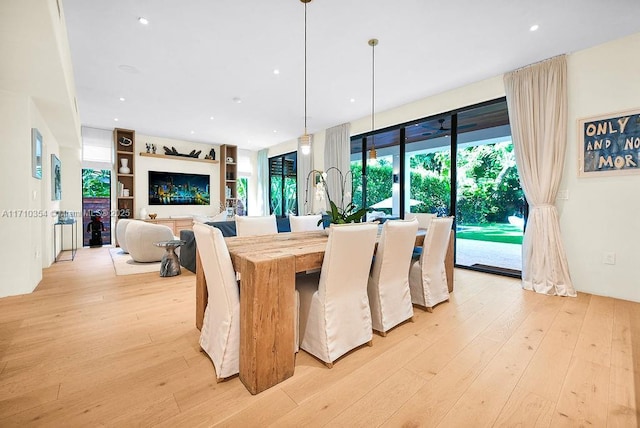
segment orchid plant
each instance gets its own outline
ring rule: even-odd
[[[319,201],[328,201],[329,207],[325,214],[329,217],[330,223],[337,224],[360,222],[365,215],[371,209],[364,207],[360,208],[352,202],[352,194],[350,190],[352,188],[353,180],[352,171],[349,171],[344,175],[341,170],[336,167],[332,167],[324,172],[312,170],[307,177],[307,183],[311,174],[316,174],[317,179],[315,195],[315,199]],[[340,193],[340,201],[332,201],[329,191],[327,182],[328,172],[333,170],[339,175]],[[347,180],[351,175],[351,187],[347,188]],[[318,223],[319,226],[323,220],[320,220]]]

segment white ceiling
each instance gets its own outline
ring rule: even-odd
[[[215,144],[228,143],[255,150],[297,138],[304,130],[304,5],[298,0],[136,0],[63,0],[82,125],[103,128],[124,127],[144,134]],[[397,0],[315,0],[308,4],[308,128],[311,133],[371,115],[371,49],[366,42],[374,37],[381,41],[376,48],[376,113],[388,109],[509,71],[563,53],[569,53],[640,31],[640,0],[461,0],[457,1]],[[137,22],[142,15],[151,21],[146,27]],[[624,67],[624,59],[618,64],[596,64],[600,66]],[[540,25],[537,32],[528,31],[532,24]]]

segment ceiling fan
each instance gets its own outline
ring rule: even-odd
[[[423,128],[431,129],[431,132],[427,132],[420,135],[424,136],[428,136],[430,135],[444,133],[451,130],[451,128],[444,127],[445,118],[439,118],[438,122],[440,126],[437,128],[431,127],[427,125],[422,125]],[[457,126],[458,130],[475,127],[477,124],[469,124],[465,125],[461,125]]]

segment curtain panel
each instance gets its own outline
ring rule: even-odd
[[[313,148],[308,155],[303,154],[301,148],[300,142],[298,139],[297,154],[297,191],[298,211],[298,215],[302,215],[311,214],[313,211],[313,200],[314,196],[311,183],[307,181],[307,178],[312,169],[313,163]]]
[[[324,165],[324,171],[327,172],[327,184],[329,196],[336,204],[340,205],[343,195],[341,194],[342,186],[341,180],[344,180],[345,175],[348,174],[344,191],[350,195],[352,191],[352,178],[350,172],[350,124],[347,123],[327,129],[325,140]],[[342,174],[342,178],[336,170],[328,170],[333,167],[337,168]],[[352,200],[349,196],[345,200],[345,205]]]
[[[560,231],[558,211],[554,203],[562,175],[566,148],[567,100],[566,56],[560,56],[506,74],[504,78],[515,156],[521,184],[530,207],[522,248],[522,285],[525,289],[548,295],[577,296],[568,271],[568,265]]]
[[[268,162],[268,149],[264,149],[257,152],[257,188],[259,211],[258,215],[269,215],[270,213],[269,181]]]

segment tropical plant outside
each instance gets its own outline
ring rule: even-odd
[[[458,226],[471,226],[478,227],[502,225],[508,226],[510,216],[523,217],[523,207],[524,195],[519,183],[512,143],[507,141],[499,143],[472,146],[457,150],[457,186],[458,190],[456,220]],[[410,180],[410,198],[419,201],[419,205],[411,206],[411,211],[436,213],[441,216],[450,214],[451,200],[450,191],[451,157],[448,149],[437,152],[409,156]],[[379,159],[375,165],[367,165],[367,204],[372,205],[392,196],[393,168],[390,162],[384,159]],[[362,183],[356,178],[354,185],[354,201],[358,206],[362,206]],[[354,177],[362,177],[362,162],[352,162],[351,167]],[[499,242],[512,242],[513,238],[507,237]],[[469,237],[458,233],[458,238]],[[491,236],[487,233],[473,236]],[[522,232],[519,228],[520,242]]]
[[[111,172],[108,170],[82,169],[83,197],[94,198],[99,198],[110,197],[110,192],[111,180],[110,176]]]

